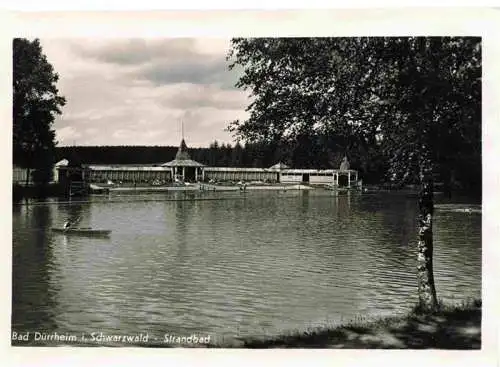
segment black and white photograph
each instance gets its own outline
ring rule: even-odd
[[[28,347],[86,347],[214,349],[387,349],[480,350],[482,346],[482,208],[483,188],[482,135],[483,38],[476,35],[355,36],[231,37],[66,37],[63,33],[57,37],[12,37],[12,283],[10,345],[18,350]]]

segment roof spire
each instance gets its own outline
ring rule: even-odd
[[[181,120],[181,139],[184,140],[184,122],[185,121]]]

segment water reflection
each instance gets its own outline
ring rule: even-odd
[[[129,333],[145,331],[159,335],[166,333],[210,333],[219,338],[271,334],[348,319],[361,315],[376,315],[405,311],[416,301],[415,250],[416,206],[414,200],[395,195],[337,195],[304,191],[280,193],[259,192],[235,193],[175,193],[145,196],[95,197],[85,203],[54,202],[49,205],[30,205],[13,212],[13,310],[13,325],[20,328],[32,327],[89,333],[95,331]],[[436,217],[436,282],[439,294],[442,298],[475,296],[480,290],[481,258],[480,216],[468,216],[458,213],[443,213]],[[112,229],[109,240],[52,234],[49,229],[77,216],[82,216],[82,225]],[[183,201],[166,201],[175,198]]]
[[[40,205],[23,206],[19,214],[24,216],[26,222],[22,232],[13,231],[13,242],[12,317],[12,323],[13,329],[21,331],[41,327],[56,328],[53,317],[57,298],[57,287],[51,287],[52,276],[56,266],[53,256],[49,229],[52,222],[52,207]]]
[[[192,267],[189,262],[188,249],[188,240],[191,228],[193,202],[185,201],[180,201],[173,204],[175,212],[175,225],[173,235],[174,256],[169,264],[168,276],[168,287],[174,291],[169,293],[168,301],[168,305],[172,310],[173,315],[176,320],[175,324],[183,324],[190,325],[189,320],[185,320],[189,317],[189,310],[186,306],[190,304],[188,296],[196,294],[196,284],[192,271]]]
[[[337,214],[338,218],[345,218],[349,216],[350,210],[351,196],[349,192],[343,194],[339,194],[335,196],[335,200],[337,209]]]

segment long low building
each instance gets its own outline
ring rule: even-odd
[[[261,181],[275,183],[286,183],[333,184],[339,185],[340,177],[345,177],[347,182],[345,186],[349,186],[353,183],[358,181],[358,174],[356,170],[312,169],[295,169],[283,168],[279,169],[275,168],[246,168],[224,167],[204,167],[204,178],[219,181]]]
[[[84,165],[86,180],[94,183],[112,181],[143,183],[147,183],[155,180],[169,182],[167,181],[172,181],[172,173],[170,168],[151,166],[129,165]]]
[[[73,178],[77,168],[66,165],[57,166],[59,181],[67,181],[72,174],[72,180],[80,180],[90,183],[119,182],[126,183],[159,185],[177,181],[184,182],[247,182],[258,181],[270,183],[296,184],[301,183],[316,185],[333,185],[350,187],[358,182],[358,172],[349,168],[346,157],[338,169],[294,169],[280,163],[268,168],[209,167],[192,160],[189,155],[183,138],[175,158],[171,162],[147,165],[104,165],[90,164],[79,167],[81,174],[80,178]]]

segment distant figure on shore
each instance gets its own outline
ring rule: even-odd
[[[340,166],[340,170],[349,170],[350,166],[349,162],[346,156],[345,155],[342,161]]]

